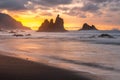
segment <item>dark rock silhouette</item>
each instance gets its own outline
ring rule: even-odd
[[[104,38],[114,38],[114,37],[108,34],[102,34],[97,37]]]
[[[26,27],[21,24],[21,22],[16,21],[16,20],[7,14],[1,13],[0,14],[0,29],[5,30],[19,29],[31,29],[27,27]]]
[[[99,30],[93,25],[91,26],[86,23],[84,25],[83,23],[83,27],[79,30]]]
[[[52,18],[50,21],[50,22],[46,19],[42,24],[38,30],[38,32],[63,32],[68,31],[64,29],[64,20],[63,19],[59,17],[59,14],[56,18],[55,23],[54,23]]]
[[[40,31],[44,31],[44,30],[48,31],[49,25],[49,21],[46,19],[42,24],[39,30]]]
[[[19,37],[23,37],[25,35],[21,34],[13,34],[13,36]]]

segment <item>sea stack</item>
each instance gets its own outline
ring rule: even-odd
[[[46,19],[39,28],[38,31],[39,32],[63,32],[68,31],[64,29],[64,20],[61,18],[60,17],[58,14],[57,16],[54,24],[53,19],[50,20],[50,22]]]
[[[84,25],[83,23],[83,27],[79,30],[99,30],[93,25],[91,26],[86,23]]]

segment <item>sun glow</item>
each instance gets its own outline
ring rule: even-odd
[[[30,27],[32,30],[38,30],[39,26],[40,26],[40,22],[23,22],[23,25],[26,26]]]
[[[38,30],[38,29],[42,22],[42,20],[40,18],[39,20],[34,18],[30,18],[18,17],[14,17],[16,20],[21,22],[24,26],[29,27],[33,30]]]
[[[118,26],[112,25],[109,25],[105,24],[107,25],[100,23],[99,25],[98,22],[94,21],[94,23],[89,20],[90,19],[86,19],[78,18],[74,17],[61,14],[61,16],[64,20],[64,25],[66,30],[79,30],[82,26],[83,24],[87,22],[88,24],[93,25],[93,24],[98,28],[96,29],[105,30],[109,30],[113,29],[113,27],[114,26],[114,28],[119,29],[118,28],[120,27]],[[32,15],[28,15],[24,14],[26,15],[20,14],[15,15],[9,14],[13,16],[12,17],[16,19],[16,20],[21,22],[24,26],[31,28],[33,30],[38,30],[38,29],[42,23],[43,23],[45,19],[48,19],[49,20],[53,18],[55,22],[55,18],[57,14],[54,14],[54,16],[41,16],[43,15],[35,16],[34,14]]]
[[[111,0],[106,3],[106,1],[105,0],[106,7],[103,7],[104,3],[104,1],[98,2],[99,1],[89,0],[69,0],[57,1],[52,2],[49,0],[35,0],[37,1],[29,0],[11,0],[16,2],[16,4],[10,5],[12,4],[8,0],[8,4],[6,0],[3,0],[1,4],[0,5],[4,5],[0,8],[0,13],[4,13],[8,14],[18,21],[20,21],[24,26],[29,27],[34,30],[37,30],[44,21],[46,19],[50,20],[51,19],[55,19],[58,14],[60,14],[60,17],[64,19],[64,23],[65,29],[70,30],[76,30],[80,29],[83,25],[84,23],[88,23],[90,25],[95,25],[98,29],[102,30],[119,29],[120,31],[120,16],[119,18],[120,11],[119,6],[118,6],[120,2],[117,0],[115,2]],[[114,20],[113,18],[114,16]]]

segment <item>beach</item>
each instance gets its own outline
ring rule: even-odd
[[[119,63],[120,57],[120,53],[119,55],[120,49],[119,45],[120,43],[120,39],[119,32],[107,31],[87,31],[89,32],[84,31],[76,32],[56,33],[49,33],[45,32],[41,33],[33,32],[29,31],[31,32],[17,32],[24,35],[31,33],[31,36],[26,36],[18,37],[12,36],[13,34],[12,33],[2,32],[0,34],[0,79],[3,80],[37,80],[35,79],[42,80],[119,80],[120,78],[120,67]],[[115,38],[103,38],[97,37],[103,33],[106,33],[111,35]]]
[[[120,16],[117,14],[120,14],[120,0],[1,0],[0,3],[0,80],[120,80]]]
[[[30,61],[17,58],[8,56],[0,55],[0,80],[97,80],[97,76],[96,78],[94,75],[87,73],[83,72],[79,72],[79,76],[77,73],[77,72],[70,71],[63,69],[52,67],[42,64]],[[0,52],[0,53],[5,54],[7,53],[4,52]]]

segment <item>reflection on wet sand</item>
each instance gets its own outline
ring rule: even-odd
[[[98,70],[100,73],[101,74],[103,74],[107,72],[106,70],[111,71],[115,71],[119,72],[120,70],[118,67],[120,65],[116,66],[116,64],[120,63],[118,61],[119,57],[112,54],[117,54],[118,51],[119,53],[119,47],[117,46],[112,47],[109,45],[104,45],[104,48],[102,44],[92,44],[87,42],[77,41],[66,40],[62,41],[54,39],[7,39],[2,42],[5,44],[1,44],[3,48],[7,51],[16,54],[13,56],[17,57],[24,58],[22,59],[30,60],[46,64],[52,66],[54,66],[71,70],[72,69],[73,71],[75,67],[76,68],[80,71],[82,68],[83,70],[83,66],[87,66],[88,67],[84,67],[84,70],[91,72],[91,69],[95,74]],[[114,50],[116,51],[111,51]],[[78,65],[79,64],[81,65]]]

